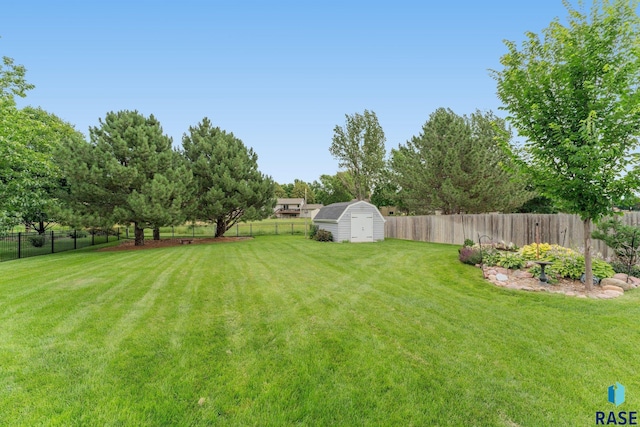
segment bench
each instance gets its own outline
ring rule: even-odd
[[[191,244],[193,241],[193,239],[180,239],[181,244]]]

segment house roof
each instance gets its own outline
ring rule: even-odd
[[[305,204],[303,208],[304,209],[309,210],[320,209],[325,205],[321,204]]]
[[[300,205],[304,203],[304,198],[279,198],[277,199],[277,203],[278,205],[287,204],[296,204]]]
[[[363,204],[368,205],[374,208],[380,217],[382,216],[377,208],[373,205],[367,202],[363,201],[353,200],[354,201],[335,203],[321,208],[315,217],[313,221],[328,222],[338,222],[344,214],[349,206],[357,204]]]

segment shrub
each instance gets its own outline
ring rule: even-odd
[[[614,218],[602,222],[597,225],[597,229],[592,233],[592,237],[596,239],[601,240],[609,247],[613,250],[618,261],[626,265],[628,271],[629,267],[637,264],[640,257],[640,227],[623,224],[620,220]]]
[[[492,249],[485,249],[483,253],[482,259],[482,263],[489,266],[496,266],[501,258],[501,255],[499,251]]]
[[[33,247],[43,247],[45,243],[45,236],[39,236],[41,235],[37,236],[32,236],[28,238],[29,241]]]
[[[481,263],[483,259],[481,250],[477,247],[473,247],[463,246],[459,251],[459,260],[465,264],[474,265]]]
[[[309,237],[310,239],[314,239],[319,229],[317,225],[313,224],[312,224],[309,229]]]
[[[506,253],[499,253],[499,258],[497,261],[498,266],[510,269],[519,269],[523,267],[525,263],[524,258],[520,254],[516,253],[504,252]]]
[[[539,252],[539,260],[543,260],[552,261],[557,258],[570,254],[580,255],[578,253],[568,248],[566,248],[556,244],[542,243],[539,245],[535,244],[525,245],[520,249],[520,253],[525,260],[537,260],[537,256]]]
[[[640,277],[640,266],[636,265],[633,265],[630,267],[624,263],[619,261],[615,261],[610,264],[613,269],[615,273],[620,273],[629,274],[634,277]]]
[[[474,246],[474,241],[468,238],[464,240],[463,248],[464,247],[470,247]]]
[[[87,233],[85,231],[79,230],[72,230],[68,232],[68,237],[73,238],[83,238],[87,237]]]
[[[593,275],[601,279],[608,278],[612,277],[615,273],[615,271],[611,265],[605,261],[600,259],[593,259],[592,263],[592,267]]]
[[[322,229],[318,229],[314,236],[314,240],[322,242],[331,242],[333,241],[333,237],[331,232],[327,230]]]

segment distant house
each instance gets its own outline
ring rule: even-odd
[[[275,218],[314,218],[317,213],[323,206],[322,204],[305,204],[304,199],[302,198],[278,198],[274,211]]]
[[[304,204],[301,210],[301,214],[300,217],[303,218],[309,218],[314,219],[317,214],[323,206],[323,204]]]
[[[385,220],[378,209],[373,205],[364,201],[353,201],[349,202],[336,203],[322,207],[312,222],[320,229],[331,231],[334,241],[339,242],[347,241],[352,242],[371,242],[384,240],[384,226]]]
[[[304,204],[304,198],[278,198],[274,211],[276,218],[296,218],[300,217],[301,213],[301,209]]]

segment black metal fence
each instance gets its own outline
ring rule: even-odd
[[[43,234],[39,234],[35,232],[20,232],[16,233],[0,234],[0,262],[5,261],[72,250],[120,239],[120,229],[113,230],[82,230],[48,231]]]

